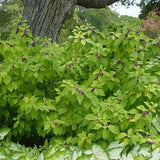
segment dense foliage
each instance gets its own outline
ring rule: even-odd
[[[104,147],[115,140],[120,140],[124,145],[149,144],[158,147],[160,143],[160,139],[159,135],[160,129],[159,117],[160,113],[159,109],[160,89],[160,68],[159,63],[160,43],[160,39],[153,40],[148,38],[140,32],[124,27],[120,30],[107,36],[90,26],[86,26],[77,27],[73,32],[74,35],[70,37],[70,40],[60,45],[52,43],[45,39],[43,40],[37,39],[33,40],[27,26],[19,23],[10,41],[1,41],[0,46],[0,51],[3,56],[3,61],[0,65],[0,105],[1,109],[0,116],[1,127],[7,127],[11,129],[9,136],[23,143],[30,142],[28,145],[33,145],[31,139],[35,139],[38,137],[48,138],[51,144],[55,143],[70,145],[78,145],[88,148],[94,143],[98,143]]]
[[[76,9],[73,17],[65,23],[61,36],[61,40],[66,42],[59,44],[52,43],[49,39],[33,39],[28,27],[25,23],[19,22],[10,36],[12,23],[17,21],[22,10],[22,6],[19,0],[5,0],[0,2],[2,5],[0,7],[0,30],[1,34],[0,47],[0,155],[0,159],[5,160],[21,160],[25,159],[34,160],[65,160],[114,160],[118,159],[125,160],[158,160],[160,156],[160,67],[160,47],[159,26],[159,16],[156,14],[149,14],[142,27],[142,21],[136,18],[125,16],[119,17],[108,8],[100,10],[90,10],[79,7]],[[76,26],[72,35],[66,40],[71,31]],[[103,18],[103,22],[98,20]],[[99,28],[101,32],[95,28]]]

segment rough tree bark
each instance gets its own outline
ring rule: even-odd
[[[60,30],[64,22],[73,12],[76,4],[88,8],[103,8],[120,0],[23,0],[24,7],[23,14],[23,19],[29,20],[28,21],[33,37],[38,37],[36,36],[42,37],[46,36],[52,38],[53,41],[58,41],[59,35]]]

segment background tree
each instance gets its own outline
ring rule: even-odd
[[[1,0],[0,3],[0,39],[7,39],[12,29],[13,25],[14,24],[18,22],[19,21],[20,21],[22,13],[22,9],[23,5],[22,6],[21,0]]]
[[[160,1],[158,0],[141,0],[140,4],[138,5],[140,6],[142,10],[141,9],[141,13],[139,17],[144,19],[145,18],[146,18],[149,13],[150,12],[154,10],[155,11],[157,11],[157,15],[160,15]]]
[[[143,21],[138,18],[130,16],[124,15],[123,15],[119,17],[118,18],[115,22],[114,20],[107,25],[105,29],[106,34],[108,31],[108,33],[111,32],[115,32],[119,30],[120,30],[121,33],[123,27],[128,26],[126,27],[134,29],[141,28],[142,23]]]
[[[79,6],[77,6],[72,17],[67,20],[66,21],[64,24],[60,33],[60,42],[66,41],[67,37],[72,34],[72,30],[76,27],[74,26],[80,26],[84,24],[88,23],[95,27],[101,31],[105,29],[110,23],[114,23],[114,22],[118,21],[119,17],[118,13],[117,13],[113,11],[108,7],[100,9],[94,9],[86,8]]]
[[[89,23],[94,26],[101,31],[101,30],[105,29],[106,26],[110,23],[114,21],[117,21],[118,19],[118,14],[112,11],[111,10],[109,7],[105,7],[107,8],[100,9],[96,10],[98,9],[86,9],[84,8],[83,10],[78,12],[78,17],[80,17],[80,18],[83,22],[84,24],[85,22]]]

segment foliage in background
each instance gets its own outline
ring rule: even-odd
[[[158,0],[151,0],[145,1],[147,0],[141,0],[140,4],[139,5],[141,8],[142,9],[140,14],[139,17],[143,19],[145,19],[148,15],[150,12],[155,11],[160,12],[160,1]]]
[[[12,29],[13,29],[13,24],[15,24],[20,20],[22,13],[22,5],[21,0],[14,0],[10,1],[5,0],[1,1],[0,2],[0,31],[0,39],[4,39],[4,40],[8,38],[10,34]]]
[[[115,32],[119,30],[120,28],[120,30],[124,27],[126,27],[131,28],[137,30],[135,29],[140,29],[142,24],[142,20],[139,19],[135,17],[124,15],[120,16],[117,20],[118,21],[113,21],[108,24],[104,30],[109,33],[110,32]]]
[[[77,12],[77,14],[81,21],[83,21],[83,23],[88,23],[95,27],[101,31],[106,28],[106,26],[110,23],[114,21],[117,21],[118,19],[118,14],[113,11],[108,7],[107,8],[101,9],[91,9],[79,8],[79,12]]]
[[[160,10],[159,12],[153,11],[149,13],[143,25],[144,33],[151,38],[155,38],[160,36],[160,16],[157,14],[160,13]]]
[[[63,42],[67,40],[69,35],[73,32],[71,31],[76,27],[74,26],[79,26],[84,25],[88,23],[95,27],[101,31],[105,29],[107,25],[108,25],[113,22],[117,22],[118,20],[118,14],[110,10],[110,8],[108,7],[104,9],[88,9],[78,6],[77,6],[75,10],[74,14],[70,19],[66,21],[61,31],[60,41]]]
[[[37,143],[30,140],[39,137],[48,138],[51,144],[54,143],[77,145],[89,148],[94,142],[105,147],[107,143],[110,143],[116,140],[120,140],[126,146],[139,144],[149,144],[154,147],[158,147],[160,140],[159,134],[160,130],[159,116],[160,114],[159,108],[160,90],[160,70],[159,66],[160,40],[159,38],[153,40],[147,37],[141,32],[130,29],[127,27],[123,27],[120,32],[118,31],[106,36],[94,28],[88,25],[77,27],[73,32],[74,35],[70,37],[70,40],[60,45],[52,43],[45,39],[43,40],[38,39],[33,40],[29,31],[28,27],[19,23],[12,37],[9,41],[1,41],[0,47],[0,51],[4,58],[3,62],[0,65],[0,105],[1,109],[0,116],[1,127],[8,127],[12,130],[9,135],[22,143],[30,142],[29,146]]]

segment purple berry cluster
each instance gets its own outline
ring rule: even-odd
[[[70,67],[74,65],[76,63],[73,62],[64,66],[66,67]]]
[[[21,101],[24,97],[25,96],[20,96],[19,98]]]
[[[96,33],[94,29],[91,29],[92,33]]]
[[[44,55],[48,56],[49,55],[53,56],[55,54],[53,53],[45,52]]]
[[[35,46],[37,42],[35,41],[34,41],[31,43],[32,47],[36,47]]]
[[[96,52],[96,57],[99,59],[102,57]]]
[[[15,63],[13,63],[12,66],[12,68],[15,68]]]
[[[139,53],[143,51],[145,50],[142,49],[137,50],[138,54]]]
[[[156,143],[148,140],[146,142],[147,144],[151,144],[151,145]]]
[[[19,27],[22,23],[23,22],[19,22],[17,25],[16,30],[16,34],[18,34],[20,30]]]
[[[140,42],[145,42],[145,40],[144,39],[140,39]]]
[[[124,63],[120,60],[119,59],[118,64],[121,64],[123,69],[125,67]]]
[[[140,30],[138,30],[137,29],[136,34],[139,34],[140,32]]]
[[[151,134],[150,133],[142,132],[138,132],[143,136],[151,136]]]
[[[110,122],[108,122],[105,127],[106,127],[107,130],[110,124]]]
[[[160,41],[156,43],[156,46],[160,46]]]
[[[76,89],[77,92],[78,90],[78,92],[86,97],[85,93],[81,90],[76,87],[72,87]]]
[[[27,59],[24,57],[19,58],[23,61],[25,61]]]
[[[142,116],[144,116],[148,114],[150,112],[148,111],[144,111],[142,114]]]
[[[25,28],[23,33],[22,36],[23,37],[27,35],[27,29]]]
[[[98,73],[94,79],[95,80],[97,80],[101,75],[101,78],[104,74],[101,72],[99,73]]]
[[[9,45],[12,49],[14,46],[13,44],[9,44]]]
[[[125,38],[127,38],[130,31],[130,30],[129,28],[126,34],[125,33]]]
[[[136,67],[138,67],[138,63],[136,61],[135,66]]]
[[[51,122],[56,126],[59,124],[56,122]]]
[[[98,87],[93,87],[91,90],[91,92],[95,92],[93,91]]]
[[[70,43],[73,43],[75,39],[76,38],[72,38],[70,41]]]

